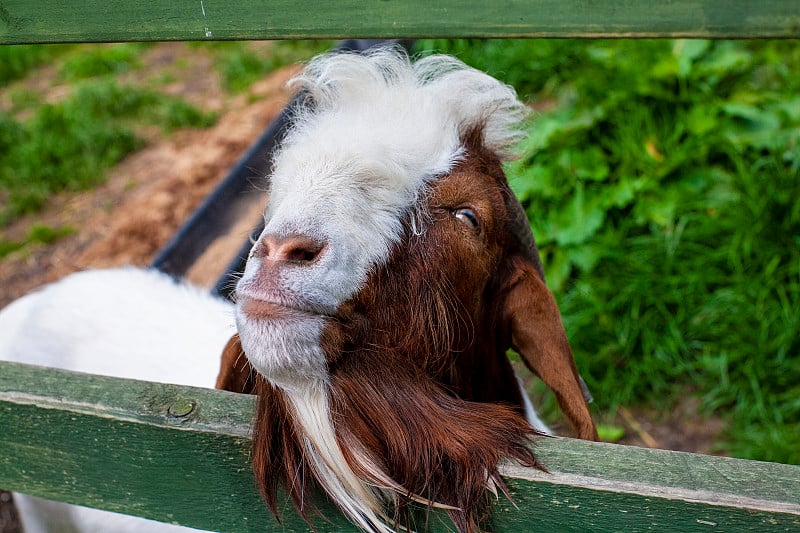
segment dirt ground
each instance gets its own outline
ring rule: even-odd
[[[33,224],[42,223],[52,227],[70,226],[77,229],[75,233],[50,245],[31,248],[0,261],[0,307],[42,285],[79,270],[124,265],[147,265],[181,225],[284,106],[289,96],[282,87],[295,68],[285,68],[255,84],[244,94],[229,98],[209,73],[208,59],[199,56],[185,63],[189,65],[167,89],[204,109],[218,111],[221,117],[215,126],[206,130],[179,131],[165,138],[154,133],[144,149],[128,157],[112,170],[106,183],[95,190],[57,195],[42,213],[22,219],[1,231],[5,239],[21,239]],[[720,421],[698,420],[693,404],[688,403],[668,416],[647,411],[621,412],[616,423],[628,429],[622,443],[708,453],[722,425]],[[193,282],[206,286],[214,285],[228,261],[244,241],[252,228],[251,222],[246,220],[213,248],[215,260],[200,261],[189,273]],[[193,52],[180,43],[162,43],[148,50],[145,60],[155,70]],[[0,533],[15,533],[19,531],[9,493],[0,492]],[[44,73],[35,83],[47,83],[47,77]],[[59,98],[59,89],[54,89],[52,97]]]

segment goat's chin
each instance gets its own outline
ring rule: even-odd
[[[236,322],[242,348],[253,368],[272,384],[281,388],[292,389],[306,386],[310,383],[327,381],[327,369],[325,355],[320,342],[325,317],[283,307],[274,315],[267,317],[240,303],[236,311]],[[259,311],[265,312],[269,306],[265,305],[258,305]]]

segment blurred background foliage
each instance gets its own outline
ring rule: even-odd
[[[510,182],[527,209],[544,261],[549,285],[555,291],[578,363],[596,399],[596,413],[613,413],[619,405],[644,404],[666,411],[688,395],[700,397],[703,412],[721,414],[729,426],[719,447],[734,456],[800,464],[800,180],[800,43],[794,41],[614,40],[426,41],[418,43],[419,49],[448,52],[512,85],[535,109],[519,160],[507,166]]]

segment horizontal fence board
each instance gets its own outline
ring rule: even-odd
[[[254,402],[252,397],[217,391],[79,374],[13,363],[0,363],[0,488],[202,528],[223,531],[308,531],[308,527],[285,503],[281,526],[268,514],[256,491],[249,464],[249,431]],[[491,531],[609,531],[632,530],[669,531],[798,531],[800,527],[800,466],[786,465],[544,437],[537,442],[536,451],[550,473],[505,464],[503,471],[510,484],[514,504],[501,497],[494,505],[492,518],[485,528]],[[319,505],[328,520],[314,520],[319,532],[356,530],[325,500]],[[446,520],[438,511],[428,518],[418,509],[416,523],[430,525],[433,531],[446,531]]]
[[[76,42],[232,39],[479,37],[709,37],[713,38],[800,37],[800,3],[796,0],[636,0],[597,2],[582,0],[506,0],[502,2],[486,2],[482,0],[408,0],[400,1],[326,0],[149,0],[143,3],[120,0],[0,0],[0,43]]]

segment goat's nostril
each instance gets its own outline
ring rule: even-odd
[[[304,235],[289,235],[289,236],[278,238],[274,236],[263,236],[261,242],[257,243],[257,251],[256,255],[273,261],[301,263],[310,263],[316,260],[325,248],[325,244]]]
[[[302,239],[293,242],[287,243],[285,247],[282,251],[284,260],[295,262],[303,262],[307,263],[312,262],[317,258],[323,249],[323,245],[309,239]]]

